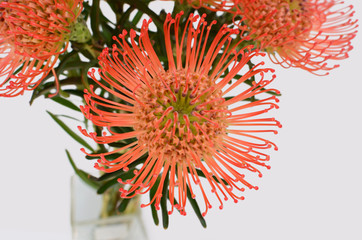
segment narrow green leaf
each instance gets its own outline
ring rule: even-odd
[[[60,55],[59,60],[60,58],[60,62],[59,64],[55,70],[58,76],[59,75],[63,73],[63,71],[68,69],[68,67],[72,67],[77,66],[73,64],[76,63],[80,62],[80,59],[77,51],[73,50],[73,51]],[[52,71],[50,71],[48,75],[42,80],[45,81],[50,78],[54,76]]]
[[[93,152],[94,152],[94,149],[83,139],[79,136],[73,131],[63,122],[55,115],[48,111],[47,112],[59,126],[63,128],[64,131],[68,133],[72,138],[85,147]]]
[[[84,95],[84,91],[80,90],[72,89],[67,89],[63,90],[63,91],[71,95],[76,96],[77,96],[83,99]]]
[[[82,122],[84,122],[78,119],[67,115],[59,114],[60,115],[56,115],[59,117],[71,119],[75,121]]]
[[[207,227],[206,222],[201,212],[197,202],[196,200],[192,198],[191,193],[188,185],[187,187],[187,197],[199,220],[202,226],[205,228]]]
[[[90,156],[86,155],[85,157],[88,161],[89,160],[99,159],[99,156]]]
[[[124,28],[126,24],[125,24],[128,20],[130,15],[135,9],[134,7],[130,6],[119,18],[117,21],[117,26],[121,27],[122,29]]]
[[[94,177],[82,170],[78,169],[73,160],[68,150],[66,150],[66,154],[70,162],[72,167],[76,174],[78,176],[88,185],[91,187],[96,189],[99,188],[99,184],[95,181],[94,182],[95,177]]]
[[[97,191],[97,194],[103,194],[107,189],[116,184],[117,184],[118,180],[118,178],[113,178],[115,179],[110,179],[112,180],[108,181],[99,187]]]
[[[132,172],[136,169],[135,168],[131,168],[126,172],[124,172],[116,177],[106,182],[99,187],[97,191],[97,194],[102,194],[109,188],[118,183],[118,179],[120,178],[124,181],[128,179],[129,179],[133,178],[135,174]]]
[[[107,159],[110,160],[114,160],[119,157],[123,155],[122,154],[114,153],[116,154],[107,155]],[[86,156],[86,159],[90,160],[99,159],[99,156]],[[95,154],[101,154],[105,151],[100,151],[102,152],[92,152]]]
[[[132,21],[132,24],[136,26],[140,20],[143,14],[143,12],[139,11],[138,11]]]
[[[58,67],[56,68],[56,72],[60,74],[72,64],[70,64],[68,63],[80,62],[80,58],[77,51],[74,50],[70,52],[65,54],[62,58],[60,63]]]
[[[124,212],[126,209],[131,199],[129,198],[123,198],[119,206],[118,207],[118,211],[120,212]]]
[[[155,206],[153,205],[155,204],[151,204],[150,208],[151,208],[152,217],[154,221],[155,225],[159,226],[157,225],[159,225],[159,220],[157,211]]]
[[[133,128],[131,127],[111,127],[111,131],[113,131],[117,133],[124,133],[133,131]]]
[[[224,98],[226,102],[227,101],[231,99],[235,97],[233,96],[229,96],[231,97],[226,97]]]
[[[169,181],[169,172],[168,172],[164,181],[163,185],[162,196],[160,201],[162,216],[162,220],[164,229],[167,229],[169,224],[169,218],[167,206],[167,197]]]
[[[80,108],[75,105],[75,104],[68,100],[64,98],[57,96],[50,99],[64,106],[76,111],[81,112]]]
[[[43,84],[43,83],[34,90],[31,98],[29,102],[30,106],[32,104],[35,99],[41,96],[45,95],[50,92],[50,90],[54,89],[56,84],[55,83],[54,81],[50,81],[52,82],[47,82]],[[81,82],[80,77],[70,77],[59,81],[60,88],[61,88],[64,86],[74,85],[73,86],[81,85]]]
[[[157,210],[154,204],[151,204],[150,206],[152,214],[152,215],[155,225],[159,225],[159,220]],[[154,197],[155,193],[156,194],[158,186],[159,186],[160,178],[157,178],[157,179],[154,185],[150,190],[149,192],[150,202]]]
[[[116,142],[112,143],[107,143],[108,145],[112,147],[121,148],[127,145],[126,143],[122,142]]]
[[[112,27],[110,27],[107,23],[103,23],[101,24],[102,26],[102,31],[101,33],[103,38],[107,43],[111,43],[112,41],[112,29],[113,31]]]
[[[98,181],[103,181],[112,178],[121,176],[124,172],[122,169],[115,172],[109,173],[107,173],[98,178]],[[131,169],[135,168],[136,166],[144,162],[145,159],[143,157],[128,165],[128,168]]]

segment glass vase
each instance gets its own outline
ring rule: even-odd
[[[148,240],[144,225],[140,215],[140,208],[138,203],[133,207],[131,211],[125,211],[125,214],[107,217],[101,217],[102,207],[104,207],[104,196],[96,194],[96,190],[86,184],[77,176],[73,176],[71,182],[71,214],[72,236],[72,240]]]

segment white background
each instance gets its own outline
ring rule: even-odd
[[[264,176],[258,183],[260,190],[247,192],[245,201],[235,204],[229,201],[222,211],[215,206],[206,217],[208,228],[204,230],[190,210],[186,217],[181,216],[176,212],[171,216],[169,229],[165,230],[160,226],[154,226],[149,209],[143,209],[142,213],[150,240],[219,239],[237,239],[258,240],[271,239],[286,240],[319,239],[338,240],[342,239],[355,240],[362,240],[362,156],[361,152],[362,138],[362,38],[360,34],[352,41],[355,48],[348,59],[340,62],[341,67],[332,71],[328,77],[318,77],[297,69],[284,70],[270,63],[266,64],[275,68],[278,77],[273,86],[282,92],[280,109],[272,113],[284,124],[276,137],[272,136],[280,150],[272,153],[271,170],[264,171]],[[83,159],[83,154],[78,151],[80,147],[58,127],[44,110],[49,110],[55,113],[61,113],[66,110],[48,100],[38,99],[30,108],[29,103],[30,93],[23,96],[11,99],[0,98],[0,239],[13,240],[31,239],[42,240],[70,240],[70,177],[73,172],[67,160],[64,149],[69,149],[79,165],[85,168],[92,168],[93,163]],[[357,18],[362,19],[362,4],[359,0],[348,1],[356,6]]]

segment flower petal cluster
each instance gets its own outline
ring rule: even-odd
[[[34,1],[24,0],[9,0],[0,2],[0,96],[9,97],[13,97],[22,94],[26,90],[32,90],[37,87],[44,78],[52,69],[58,58],[58,56],[64,52],[68,45],[72,26],[81,12],[83,0],[38,0]]]
[[[246,180],[246,173],[251,172],[263,176],[258,167],[270,168],[267,163],[269,156],[261,151],[277,147],[271,141],[261,138],[259,134],[270,132],[277,133],[274,128],[281,127],[280,123],[273,118],[264,116],[268,111],[277,107],[277,97],[269,95],[263,98],[265,92],[279,92],[274,89],[264,89],[276,76],[267,81],[265,74],[274,70],[260,67],[261,63],[252,68],[248,68],[247,63],[260,53],[251,45],[238,49],[245,39],[238,40],[232,39],[239,33],[238,29],[221,28],[214,39],[207,39],[216,20],[208,25],[203,16],[189,15],[182,30],[180,26],[182,12],[173,19],[169,13],[164,24],[164,32],[168,69],[161,63],[154,49],[148,33],[149,21],[144,21],[139,37],[133,29],[128,36],[126,31],[113,39],[117,42],[111,49],[105,49],[99,57],[100,70],[93,69],[88,73],[103,91],[108,91],[109,97],[100,96],[93,87],[85,95],[86,106],[80,108],[86,117],[105,130],[101,136],[79,127],[83,134],[100,144],[123,144],[123,146],[106,153],[88,155],[99,158],[95,168],[108,173],[123,170],[134,174],[132,179],[118,179],[122,186],[120,190],[122,198],[131,198],[138,194],[142,194],[154,189],[155,194],[148,204],[143,204],[142,208],[153,203],[158,210],[164,187],[167,187],[167,195],[172,206],[170,213],[176,208],[184,215],[188,191],[194,199],[197,191],[203,197],[205,205],[204,216],[211,206],[208,196],[208,188],[218,198],[222,209],[224,200],[232,199],[236,202],[244,199],[243,193],[245,189],[259,189]],[[259,79],[242,91],[235,91],[240,84],[253,77]],[[127,132],[116,132],[115,127],[132,128]],[[145,160],[138,169],[134,167],[142,156]],[[243,101],[256,96],[262,99],[253,102]],[[108,157],[114,153],[122,153],[116,160]],[[242,71],[246,72],[236,80],[232,79]],[[233,97],[226,98],[233,90],[237,94]],[[135,137],[135,141],[126,141]],[[201,176],[205,177],[205,181],[201,181]]]
[[[285,67],[296,67],[301,68],[318,75],[326,74],[330,70],[340,65],[331,65],[326,62],[330,60],[340,60],[348,57],[348,52],[352,49],[351,40],[356,36],[357,21],[352,19],[354,13],[352,5],[346,7],[343,2],[338,0],[242,0],[237,4],[238,8],[238,15],[242,16],[242,20],[243,24],[240,28],[249,30],[251,36],[258,44],[260,48],[267,51],[272,61]]]

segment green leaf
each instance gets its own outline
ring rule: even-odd
[[[56,116],[59,116],[57,117],[67,118],[71,119],[75,121],[82,122],[82,123],[84,122],[78,119],[67,115],[60,114]]]
[[[127,143],[123,142],[115,142],[113,143],[107,143],[107,145],[111,146],[109,147],[121,148],[127,145]]]
[[[116,153],[108,155],[107,154],[107,159],[110,160],[114,160],[119,157],[123,155],[122,154]],[[86,159],[90,160],[99,159],[99,156],[86,156]],[[93,154],[101,154],[105,151],[101,151],[99,152],[93,152]]]
[[[55,115],[48,111],[47,112],[59,126],[63,128],[64,131],[68,133],[72,138],[85,147],[93,152],[94,152],[94,149],[83,139],[79,136],[73,131],[63,122]]]
[[[122,169],[115,172],[109,173],[107,173],[98,178],[97,181],[103,181],[112,178],[116,177],[117,178],[126,172],[122,170]],[[144,162],[145,159],[142,156],[141,158],[130,164],[128,166],[129,169],[133,169],[134,168],[138,165]]]
[[[55,87],[55,82],[53,81],[51,82],[49,82],[43,83],[36,88],[33,92],[32,96],[29,102],[30,106],[32,104],[34,100],[40,96],[45,95],[50,92],[50,90],[54,89]],[[70,77],[59,81],[60,88],[67,85],[73,85],[78,86],[76,85],[81,85],[81,81],[80,77]]]
[[[155,225],[159,225],[159,221],[158,214],[156,208],[154,204],[151,204],[150,206],[152,214],[152,215]],[[155,193],[156,194],[158,186],[159,186],[160,178],[157,178],[157,179],[154,185],[150,190],[149,192],[150,200],[151,201],[154,197]]]
[[[234,98],[234,96],[231,96],[223,98],[226,100],[224,101],[227,101],[233,98]]]
[[[93,180],[96,178],[86,172],[82,170],[78,169],[73,160],[68,150],[66,150],[66,154],[70,162],[72,167],[76,174],[78,176],[88,185],[93,188],[97,189],[99,187],[99,183]]]
[[[134,130],[132,127],[111,127],[111,131],[118,133],[123,133],[130,132]]]
[[[118,26],[122,29],[124,29],[126,24],[126,21],[128,21],[130,15],[135,9],[135,8],[131,6],[132,7],[130,7],[121,15],[117,21],[117,26]]]
[[[60,74],[71,65],[69,62],[72,63],[76,62],[80,62],[80,58],[78,54],[78,52],[73,50],[73,51],[70,52],[63,55],[60,56],[62,56],[60,60],[61,60],[60,64],[59,65],[56,69],[56,72]]]
[[[100,186],[97,191],[97,194],[102,194],[109,188],[116,184],[117,184],[118,180],[118,178],[113,178],[115,179],[110,179],[112,180],[108,181]]]
[[[120,212],[124,212],[126,209],[131,199],[129,198],[123,198],[123,199],[118,207],[118,211]]]
[[[202,226],[205,228],[207,227],[206,222],[201,212],[197,202],[196,200],[192,198],[191,193],[188,185],[187,187],[187,197],[199,220]]]
[[[169,218],[167,206],[167,197],[169,181],[169,170],[164,181],[163,185],[162,196],[160,201],[162,216],[162,220],[164,229],[167,229],[169,224]]]
[[[143,14],[143,12],[139,11],[138,11],[132,21],[132,24],[136,26],[140,20]]]
[[[81,112],[80,108],[75,105],[75,104],[68,100],[64,98],[57,96],[50,99],[64,106],[76,111]]]
[[[124,172],[116,177],[108,181],[101,185],[97,191],[97,194],[102,194],[109,188],[114,185],[118,183],[118,179],[121,178],[123,180],[129,179],[133,178],[135,174],[132,172],[136,169],[135,168],[131,168],[126,172]]]
[[[55,71],[57,74],[58,75],[62,74],[64,70],[67,70],[69,66],[73,67],[74,69],[74,63],[76,63],[80,62],[80,59],[77,51],[73,50],[73,51],[60,55],[59,58],[60,62],[57,68],[55,68]],[[50,71],[48,75],[42,80],[45,81],[50,78],[54,76],[52,71]]]
[[[109,44],[111,44],[112,40],[112,35],[113,37],[112,31],[113,31],[112,27],[111,27],[107,24],[106,23],[102,23],[102,31],[101,33],[104,40],[105,38],[105,41]]]
[[[71,95],[76,96],[77,96],[83,99],[84,95],[84,91],[75,89],[67,89],[63,90],[63,91]]]

